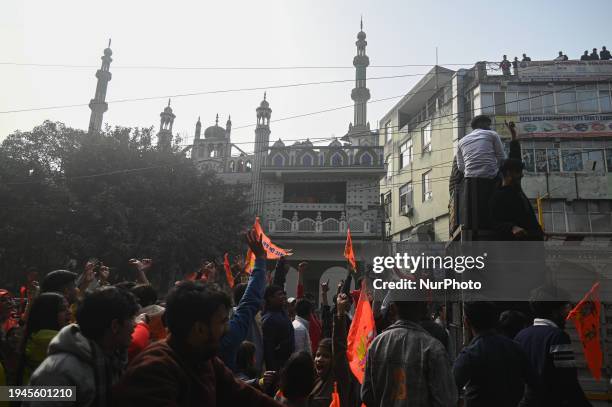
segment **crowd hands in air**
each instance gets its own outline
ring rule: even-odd
[[[421,302],[406,302],[387,296],[384,301],[374,300],[371,292],[367,293],[375,315],[376,334],[364,359],[365,373],[361,384],[351,370],[347,354],[347,337],[360,291],[351,289],[352,272],[335,289],[331,305],[327,299],[332,289],[328,280],[319,284],[320,303],[305,288],[303,281],[310,265],[304,261],[298,264],[297,298],[288,298],[285,290],[289,261],[280,257],[271,273],[260,236],[252,229],[245,238],[256,259],[252,272],[240,278],[245,266],[240,259],[232,267],[236,283],[231,290],[223,283],[225,276],[213,263],[204,263],[200,269],[179,281],[163,297],[149,282],[147,275],[154,261],[147,259],[131,259],[137,281],[110,284],[112,270],[94,258],[87,262],[81,275],[63,270],[49,272],[38,285],[36,273],[30,272],[22,289],[23,301],[10,301],[10,294],[3,290],[1,375],[2,385],[76,386],[76,406],[330,406],[336,390],[340,406],[519,406],[590,406],[578,382],[569,337],[562,328],[568,304],[546,301],[546,288],[541,289],[530,304],[535,323],[529,323],[525,314],[511,309],[499,315],[494,303],[478,302],[465,304],[465,322],[474,339],[460,351],[450,339],[444,306]],[[23,404],[49,406],[54,402],[29,402]]]

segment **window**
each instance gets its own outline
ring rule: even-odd
[[[531,105],[530,106],[530,110],[532,114],[542,114],[542,101],[541,92],[531,92],[530,97],[530,101]]]
[[[247,172],[251,172],[252,168],[252,163],[249,161],[247,161],[245,165],[245,171]]]
[[[534,159],[534,154],[533,150],[529,149],[524,149],[522,152],[522,156],[524,164],[524,170],[528,172],[534,172],[535,168]]]
[[[331,165],[334,166],[342,166],[343,164],[342,156],[339,154],[337,153],[333,155],[331,159]]]
[[[587,90],[585,91],[577,91],[578,112],[597,112],[598,108],[597,91],[595,90]]]
[[[518,97],[517,92],[506,92],[506,113],[509,114],[514,114],[518,112],[518,101],[517,103]]]
[[[485,92],[481,94],[482,102],[482,113],[485,114],[494,114],[494,97],[493,93],[489,92]]]
[[[391,121],[387,121],[384,127],[385,129],[385,142],[389,142],[391,140],[392,136],[392,132]]]
[[[403,211],[403,208],[408,207],[413,207],[413,198],[412,183],[408,183],[399,188],[399,205],[400,215]]]
[[[522,114],[529,114],[530,112],[530,97],[529,92],[519,92],[518,95],[518,105],[519,113]]]
[[[428,123],[425,127],[421,128],[422,144],[422,151],[425,152],[431,152],[431,123]]]
[[[543,200],[542,204],[544,223],[544,227],[547,232],[567,233],[568,232],[581,232],[583,233],[612,232],[612,201],[608,200],[576,200],[570,203],[563,200]]]
[[[388,155],[385,161],[385,164],[387,173],[386,177],[388,181],[389,180],[392,178],[393,174],[393,164],[392,155]]]
[[[506,114],[506,106],[505,93],[503,92],[495,92],[494,94],[495,114],[498,115],[502,115]]]
[[[273,166],[283,166],[284,164],[284,159],[282,155],[278,154],[274,156],[273,161]]]
[[[297,182],[293,183],[284,183],[283,200],[284,203],[326,204],[342,204],[346,203],[346,182]]]
[[[302,158],[302,165],[305,166],[312,166],[313,160],[311,155],[309,154],[305,154]]]
[[[583,166],[582,155],[581,150],[577,150],[571,149],[573,150],[561,150],[562,164],[563,171],[568,172],[579,171],[583,171]]]
[[[583,150],[583,155],[584,171],[601,171],[605,170],[604,165],[604,157],[603,150]]]
[[[573,113],[577,111],[576,96],[576,92],[572,90],[573,91],[565,91],[557,93],[557,109],[558,113]]]
[[[599,99],[600,111],[604,113],[612,113],[612,105],[610,96],[610,92],[606,90],[607,91],[599,91]]]
[[[535,149],[535,166],[536,172],[543,173],[549,172],[547,170],[547,153],[546,149]]]
[[[549,172],[558,172],[560,171],[560,167],[559,150],[557,149],[547,149],[547,154],[548,168]]]
[[[412,143],[412,139],[409,139],[400,146],[400,155],[399,160],[400,158],[399,168],[402,169],[410,165],[412,160],[413,147]]]
[[[608,172],[612,172],[612,148],[608,148],[607,150],[606,148],[606,152],[607,170]]]
[[[542,105],[543,113],[546,114],[554,114],[555,112],[555,106],[554,95],[552,92],[548,91],[549,92],[543,92],[542,97]]]
[[[360,163],[361,165],[366,166],[371,166],[372,164],[372,157],[369,153],[365,153],[361,156]]]
[[[383,200],[383,205],[385,218],[388,219],[391,217],[392,201],[392,199],[391,190],[384,195]]]
[[[431,178],[431,170],[422,175],[422,201],[424,202],[428,201],[432,199]]]
[[[234,161],[230,161],[229,167],[230,171],[231,172],[235,172],[235,163]]]

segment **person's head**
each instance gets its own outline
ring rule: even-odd
[[[219,350],[221,338],[228,330],[228,316],[231,305],[229,296],[219,289],[215,284],[189,281],[184,281],[173,288],[168,295],[165,314],[167,326],[173,338],[182,344],[186,345],[195,353],[204,358],[213,357]]]
[[[295,318],[296,314],[296,303],[297,301],[295,297],[289,297],[286,301],[286,310],[289,317],[292,321]]]
[[[498,325],[498,331],[502,334],[509,338],[513,339],[520,331],[528,326],[528,321],[527,316],[523,313],[519,311],[513,310],[506,310],[500,314]]]
[[[489,116],[483,115],[478,115],[472,119],[471,124],[472,129],[477,129],[490,130],[490,127],[492,122]]]
[[[530,307],[535,318],[547,319],[553,321],[559,328],[563,329],[565,326],[565,319],[569,312],[569,295],[563,290],[552,285],[546,285],[537,288],[531,292],[530,302]]]
[[[150,305],[156,304],[158,298],[156,290],[152,286],[148,284],[141,284],[135,286],[130,290],[136,297],[140,306],[142,307],[146,307]]]
[[[527,57],[526,53],[523,53],[522,55],[523,57]]]
[[[515,56],[514,59],[514,61],[518,61],[518,57]]]
[[[274,310],[279,310],[286,304],[287,298],[285,291],[280,287],[276,285],[271,285],[266,288],[264,294],[264,298],[267,309]]]
[[[498,315],[494,304],[486,301],[474,301],[464,303],[464,316],[466,324],[475,334],[493,329],[496,327],[498,320]]]
[[[588,55],[588,50],[585,50],[584,53],[584,55]]]
[[[304,298],[300,298],[296,303],[296,315],[304,319],[308,320],[312,312],[312,305],[310,301]]]
[[[606,46],[602,46],[602,51],[606,51],[607,50]]]
[[[41,293],[48,292],[54,292],[62,294],[71,305],[76,302],[78,293],[75,281],[77,277],[77,274],[67,270],[55,270],[46,275],[41,282]]]
[[[397,316],[397,319],[415,322],[418,322],[422,320],[427,317],[428,307],[427,303],[423,301],[395,301],[390,305],[396,309],[394,311]]]
[[[503,55],[503,60],[506,60],[507,59],[507,55]]]
[[[293,353],[280,372],[280,388],[284,396],[290,401],[294,401],[306,399],[310,394],[314,386],[315,378],[315,372],[313,360],[310,354],[304,351]]]
[[[249,377],[253,376],[258,373],[255,366],[256,364],[256,346],[251,342],[247,341],[243,341],[240,345],[237,352],[236,357],[236,368],[238,372],[246,373]]]
[[[593,52],[596,53],[597,52],[597,48],[593,48]]]
[[[559,51],[559,56],[563,56],[563,52],[561,51]]]
[[[107,286],[86,294],[83,300],[77,308],[76,318],[82,334],[86,337],[96,342],[105,350],[127,349],[131,342],[131,338],[135,325],[134,319],[139,309],[136,297],[128,291],[111,286]]]
[[[233,289],[233,300],[234,306],[237,306],[244,295],[245,292],[247,287],[247,284],[243,283],[238,283],[240,284],[235,285]]]
[[[500,169],[503,176],[504,184],[507,185],[520,185],[521,180],[523,176],[523,163],[521,160],[513,158],[509,158],[504,160]]]
[[[69,305],[65,297],[58,293],[52,292],[48,292],[39,295],[34,301],[27,319],[26,328],[28,337],[42,329],[45,329],[58,331],[69,323],[71,315]]]
[[[315,356],[314,360],[316,373],[319,378],[325,378],[331,370],[333,357],[332,350],[332,340],[329,338],[324,338],[319,342]]]

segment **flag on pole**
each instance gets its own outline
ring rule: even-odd
[[[257,235],[262,237],[262,244],[267,254],[266,259],[277,259],[283,256],[288,256],[292,255],[291,249],[283,249],[279,247],[272,243],[270,238],[265,234],[261,226],[259,221],[259,217],[256,217],[253,227]],[[253,252],[249,249],[246,256],[245,261],[245,272],[249,274],[251,273],[254,267],[255,260],[255,256]]]
[[[339,394],[337,390],[337,382],[334,382],[334,386],[332,394],[332,400],[329,406],[330,407],[341,407]]]
[[[363,384],[365,372],[366,357],[369,346],[375,335],[375,325],[374,318],[371,306],[367,297],[365,284],[365,280],[362,284],[359,300],[355,309],[355,313],[350,327],[347,339],[347,357],[351,371],[362,385]]]
[[[224,268],[229,287],[232,288],[234,287],[234,278],[232,274],[229,260],[229,256],[227,252],[224,255]]]
[[[601,377],[601,372],[603,361],[603,356],[601,348],[600,331],[600,319],[601,303],[599,297],[599,283],[596,283],[585,296],[568,315],[566,320],[573,319],[577,331],[582,344],[585,358],[588,366],[594,378],[598,381]]]
[[[351,267],[353,271],[356,271],[356,263],[355,256],[352,243],[352,240],[349,227],[348,229],[347,227],[347,236],[344,253],[344,256],[347,260]]]

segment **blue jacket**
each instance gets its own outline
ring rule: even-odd
[[[229,331],[221,338],[220,357],[228,368],[235,370],[235,365],[237,352],[240,345],[247,337],[252,330],[252,326],[255,322],[255,317],[261,308],[266,282],[266,259],[256,259],[253,271],[250,276],[247,287],[243,296],[236,308],[229,322]],[[262,344],[254,343],[258,349],[262,349]],[[252,339],[257,336],[254,334]]]

